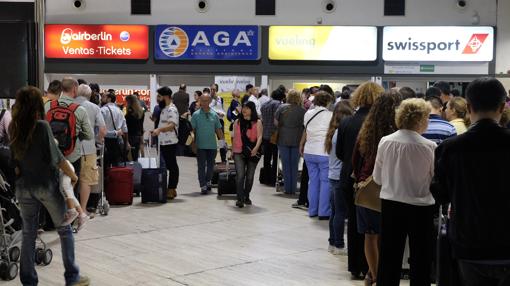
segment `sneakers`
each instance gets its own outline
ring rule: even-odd
[[[74,286],[89,286],[90,284],[90,279],[88,277],[84,276],[79,276],[79,280],[69,285]]]
[[[246,198],[244,202],[246,205],[252,205],[252,201],[248,198]]]
[[[302,204],[298,202],[295,203],[291,205],[293,209],[294,208],[303,210],[307,210],[308,208],[306,204]]]
[[[88,221],[90,218],[89,216],[84,213],[83,213],[79,216],[78,220],[78,224],[77,231],[78,231],[82,230],[84,226]]]
[[[74,209],[68,209],[64,215],[64,221],[62,222],[62,226],[70,225],[78,216],[79,214],[76,210],[76,209],[72,208]]]
[[[244,207],[244,203],[242,201],[238,200],[236,203],[236,206],[239,208],[243,208]]]
[[[341,248],[333,247],[333,250],[330,252],[334,255],[338,255],[345,256],[347,255],[347,250],[344,246],[344,248]]]
[[[205,186],[203,187],[201,187],[201,194],[203,195],[207,195],[208,193],[207,187]]]

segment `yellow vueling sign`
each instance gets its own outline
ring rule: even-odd
[[[271,26],[269,29],[269,60],[299,60],[322,61],[375,61],[377,58],[377,28],[365,26]]]

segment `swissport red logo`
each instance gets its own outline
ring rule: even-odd
[[[486,34],[473,34],[467,44],[462,53],[463,54],[474,54],[478,53],[478,52],[483,45],[485,41],[489,34],[485,33]]]

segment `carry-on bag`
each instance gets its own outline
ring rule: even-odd
[[[167,185],[167,170],[163,168],[159,167],[160,166],[158,158],[160,153],[160,146],[158,141],[158,147],[156,160],[151,160],[154,158],[150,158],[150,143],[146,150],[146,154],[149,156],[150,160],[148,160],[149,164],[148,168],[143,168],[142,171],[142,179],[141,177],[143,183],[141,189],[141,203],[148,203],[152,202],[157,203],[167,203],[167,194],[168,190]],[[153,161],[156,161],[156,165],[152,165]]]
[[[442,210],[441,212],[442,206],[439,212],[439,221],[437,241],[436,270],[436,286],[461,286],[458,267],[456,260],[453,258],[451,245],[448,236],[448,225],[449,221],[447,217],[443,217]]]
[[[219,173],[218,184],[218,196],[221,196],[227,194],[237,194],[236,181],[236,170],[234,169],[230,169],[229,162],[225,163],[226,171],[224,172]]]
[[[139,162],[131,161],[129,162],[122,163],[119,165],[123,166],[128,167],[133,169],[134,174],[133,176],[134,192],[136,195],[140,195],[142,186],[142,166]]]
[[[112,167],[107,170],[105,178],[106,188],[106,195],[108,202],[112,205],[131,205],[133,201],[133,195],[134,187],[133,180],[134,172],[132,168],[128,167]]]

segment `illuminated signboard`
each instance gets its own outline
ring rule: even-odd
[[[138,93],[138,98],[145,103],[145,104],[149,109],[150,112],[150,90],[144,89],[137,89],[127,88],[115,89],[114,87],[116,98],[116,104],[120,106],[125,106],[126,104],[125,100],[126,96],[131,95],[135,94],[133,93]],[[104,94],[108,92],[108,89],[102,89],[99,93]]]
[[[375,61],[377,58],[377,28],[364,26],[271,26],[269,29],[269,58],[272,60],[296,60],[319,61]]]
[[[45,26],[45,54],[46,58],[72,59],[147,59],[149,50],[148,45],[148,40],[149,30],[147,26],[141,25],[56,25],[50,24]]]
[[[154,40],[155,54],[155,59],[160,60],[258,60],[260,57],[260,28],[257,26],[199,26],[187,25],[183,26],[167,25],[158,25],[156,29]]]
[[[425,27],[403,26],[392,26],[390,27],[384,27],[383,38],[383,59],[386,61],[465,61],[469,62],[478,61],[492,61],[494,49],[494,31],[493,27],[481,26],[482,27],[438,26]]]

